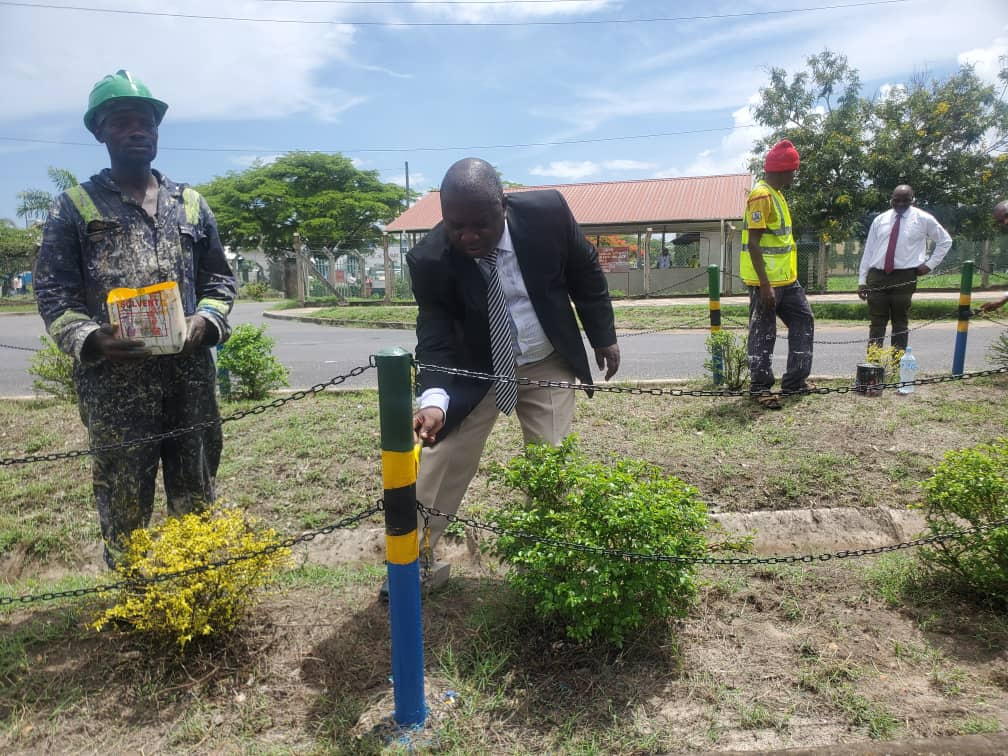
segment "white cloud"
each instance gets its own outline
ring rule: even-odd
[[[758,101],[759,95],[755,93],[749,97],[747,104],[732,113],[734,130],[725,135],[716,147],[703,150],[684,168],[675,175],[690,176],[715,175],[748,172],[748,167],[752,154],[752,146],[754,142],[769,133],[768,129],[755,125],[752,108]]]
[[[997,82],[998,73],[1008,57],[1008,35],[996,38],[991,45],[966,51],[959,54],[957,60],[961,65],[968,64],[973,65],[978,76],[989,85]]]
[[[420,187],[424,185],[427,179],[422,172],[410,172],[410,186],[411,192],[419,191],[423,191]],[[393,183],[405,187],[406,181],[404,171],[399,173],[382,179],[385,183]]]
[[[602,165],[606,170],[615,171],[634,171],[638,172],[650,170],[656,167],[655,163],[636,160],[618,159],[603,161]]]
[[[242,168],[247,168],[251,167],[258,162],[260,165],[268,165],[273,163],[282,155],[277,153],[271,154],[256,154],[252,153],[232,157],[231,162]]]
[[[619,4],[610,0],[588,0],[556,2],[500,2],[500,0],[469,0],[464,4],[417,2],[411,4],[414,9],[433,18],[455,23],[513,22],[593,13]]]
[[[600,170],[598,164],[593,161],[576,161],[563,160],[550,162],[547,166],[537,165],[528,171],[531,175],[568,180],[575,180],[598,174]]]
[[[84,111],[91,86],[104,75],[126,67],[151,88],[153,95],[169,103],[168,118],[179,121],[277,119],[301,113],[332,120],[363,101],[362,96],[339,88],[326,88],[317,83],[323,65],[336,61],[353,59],[354,27],[339,23],[338,15],[347,11],[326,5],[300,6],[290,14],[323,22],[318,25],[242,22],[65,11],[34,8],[6,8],[0,11],[6,38],[0,48],[0,76],[9,86],[0,121],[12,121],[40,115]],[[196,0],[136,0],[130,10],[172,13],[207,14],[207,6]],[[250,17],[264,16],[258,4],[231,1],[214,4],[213,14]],[[82,57],[82,40],[91,40],[86,55]],[[265,15],[283,17],[282,9]]]

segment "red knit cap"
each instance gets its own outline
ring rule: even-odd
[[[791,141],[785,139],[780,141],[772,147],[766,156],[764,166],[766,172],[783,172],[799,169],[800,159],[799,154]]]

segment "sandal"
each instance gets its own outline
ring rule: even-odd
[[[755,399],[762,408],[772,410],[781,410],[783,406],[778,395],[770,393],[764,393],[755,396]]]

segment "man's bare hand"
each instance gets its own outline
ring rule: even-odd
[[[980,308],[982,312],[990,312],[998,309],[1008,302],[1008,297],[1002,297],[1001,299],[989,301],[982,304]]]
[[[607,347],[595,348],[595,353],[597,364],[600,370],[604,368],[606,370],[604,378],[607,382],[618,370],[620,365],[620,351],[617,343]]]
[[[869,293],[867,285],[859,285],[858,290],[858,297],[863,301],[867,301]]]
[[[208,333],[210,326],[208,320],[203,316],[197,313],[187,318],[187,335],[181,353],[183,355],[191,354],[195,349],[203,345]]]
[[[445,414],[439,407],[427,407],[417,411],[414,416],[413,422],[416,439],[425,446],[431,446],[436,442],[437,434],[444,425]]]
[[[773,287],[768,283],[761,283],[759,289],[759,300],[762,308],[769,312],[775,312],[776,306],[776,296]]]
[[[127,363],[141,361],[150,357],[152,353],[145,345],[142,340],[119,338],[119,325],[104,324],[90,334],[85,341],[82,353],[85,359],[93,361],[103,359],[118,363]]]

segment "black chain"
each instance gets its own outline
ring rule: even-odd
[[[958,320],[959,314],[955,313],[937,317],[907,329],[888,335],[903,335],[935,324],[939,322],[951,320]],[[817,345],[837,345],[866,344],[870,342],[870,337],[845,340],[814,340],[813,343]],[[969,311],[968,315],[970,319],[977,317],[989,318],[978,307]],[[743,329],[748,328],[748,324],[734,318],[726,317],[726,321]],[[785,329],[778,331],[778,337],[782,339],[786,338],[788,333]]]
[[[889,334],[890,338],[897,335],[905,335],[917,330],[930,326],[936,323],[953,319],[958,320],[959,314],[952,314],[937,317],[902,331],[894,332]],[[869,337],[849,340],[814,340],[813,344],[824,345],[845,345],[863,343],[868,343],[872,340]],[[975,317],[980,313],[980,309],[974,309],[969,312],[969,318]]]
[[[136,439],[82,449],[39,455],[33,455],[17,458],[0,458],[0,467],[45,461],[55,461],[93,455],[156,442],[185,435],[200,430],[253,415],[261,414],[269,409],[281,407],[289,402],[315,395],[329,387],[338,385],[375,367],[374,356],[367,365],[355,367],[346,374],[333,377],[326,382],[317,384],[308,389],[296,391],[267,403],[244,410],[237,411],[225,417],[207,420],[184,428],[180,428]]]
[[[416,362],[414,366],[421,371],[426,370],[493,382],[513,382],[520,386],[532,386],[620,394],[679,397],[753,397],[770,395],[785,396],[841,394],[862,390],[866,387],[857,384],[835,387],[819,387],[788,391],[775,392],[760,390],[724,390],[681,389],[600,384],[576,384],[568,381],[533,379],[485,373],[457,368],[451,368]],[[1008,372],[1008,367],[959,374],[952,374],[892,383],[872,384],[872,390],[944,383],[1000,374]]]
[[[435,508],[429,508],[418,502],[418,509],[426,517],[443,517],[450,523],[456,523],[495,534],[499,537],[503,535],[559,548],[610,557],[621,560],[656,562],[697,565],[749,565],[811,563],[880,554],[958,539],[970,535],[978,535],[984,532],[1008,525],[1008,518],[970,528],[924,537],[910,541],[877,547],[824,553],[816,555],[792,555],[742,558],[694,557],[624,551],[612,548],[592,546],[579,543],[544,537],[525,531],[510,531],[492,524],[482,523],[472,519],[444,513]]]
[[[384,509],[384,499],[377,499],[374,506],[343,519],[334,524],[271,544],[258,551],[233,556],[174,572],[162,574],[148,578],[130,579],[84,588],[8,597],[0,597],[0,606],[15,604],[26,604],[68,598],[74,598],[123,590],[136,591],[148,586],[203,573],[269,554],[314,540],[317,536],[330,534],[336,530],[348,528]]]
[[[628,329],[623,326],[617,330],[625,332],[620,334],[621,339],[646,335],[661,334],[676,330],[705,330],[710,328],[709,321],[709,315],[705,314],[676,325],[671,325],[653,329],[637,331]],[[707,325],[697,326],[696,324],[702,321],[706,321]]]
[[[674,290],[679,288],[686,284],[708,275],[707,270],[702,270],[700,273],[665,287],[640,294],[626,296],[626,300],[635,300],[655,297],[655,295]]]
[[[16,345],[12,345],[0,343],[0,348],[5,348],[15,350],[25,351],[32,352],[38,352],[42,350],[36,348],[20,346]]]

